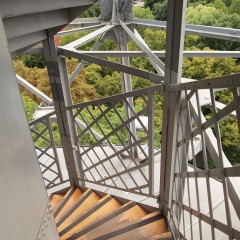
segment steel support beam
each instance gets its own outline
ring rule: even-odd
[[[195,35],[212,38],[234,41],[240,42],[240,30],[238,29],[223,28],[210,26],[204,26],[198,25],[186,24],[186,34],[190,34]],[[142,19],[132,19],[131,23],[138,26],[156,29],[162,30],[166,30],[167,25],[165,21],[150,20]]]
[[[149,58],[148,58],[150,62],[155,69],[159,75],[163,76],[164,74],[164,69],[165,67],[163,63],[162,64],[162,69],[155,61],[154,62],[150,56]],[[144,40],[141,36],[136,29],[134,29],[134,33],[135,35],[142,44],[146,46],[146,48],[148,48],[150,52],[155,55],[147,45]],[[146,55],[148,56],[147,53]]]
[[[98,25],[102,23],[100,19],[98,18],[76,18],[78,19],[74,19],[71,23],[70,22],[68,26],[71,27],[86,27],[96,25]]]
[[[4,26],[6,30],[9,44],[9,49],[13,56],[22,52],[31,47],[35,44],[42,41],[47,38],[46,30],[53,35],[59,31],[71,21],[75,18],[91,5],[87,5],[81,6],[64,9],[61,9],[43,12],[32,13],[30,12],[26,15],[14,15],[10,17],[9,16],[4,19]]]
[[[183,51],[183,57],[191,58],[194,57],[213,58],[240,58],[240,51]],[[94,51],[90,50],[92,51],[79,51],[79,53],[86,54],[97,57],[148,57],[148,56],[145,52],[141,51]],[[165,51],[153,51],[151,52],[157,56],[157,57],[161,57],[164,58],[165,56]],[[34,51],[33,49],[33,53],[34,55]]]
[[[56,10],[62,9],[71,8],[87,5],[91,5],[95,3],[97,1],[95,0],[67,0],[62,1],[56,0],[50,0],[52,1],[44,0],[40,1],[36,0],[27,0],[23,1],[13,0],[9,1],[7,0],[4,0],[0,1],[0,7],[3,19],[4,18],[6,18],[25,15],[42,12],[46,12]]]
[[[70,85],[72,83],[77,76],[82,70],[86,65],[89,62],[85,61],[81,61],[75,69],[71,74],[69,78]],[[103,43],[105,38],[105,34],[102,36],[101,36],[99,40],[95,43],[91,49],[91,50],[95,50],[99,48]]]
[[[47,34],[45,30],[37,32],[36,32],[22,36],[15,38],[9,39],[8,42],[8,48],[11,53],[22,53],[18,50],[23,49],[25,49],[22,51],[26,51],[26,49],[25,48],[29,46],[31,47],[35,44],[40,42],[47,38]]]
[[[75,49],[89,42],[99,36],[103,34],[108,32],[109,31],[114,27],[116,27],[113,25],[107,25],[103,27],[77,40],[66,45],[64,47],[68,49],[72,49],[76,48]]]
[[[182,52],[184,45],[185,19],[187,0],[180,1],[168,0],[168,7],[167,30],[167,41],[165,73],[166,78],[165,83],[166,88],[165,90],[163,108],[163,116],[162,147],[161,162],[160,185],[160,208],[168,217],[174,236],[178,239],[178,234],[172,226],[168,213],[168,208],[171,207],[173,180],[174,174],[174,164],[176,160],[176,153],[177,149],[176,143],[178,132],[177,127],[178,127],[180,104],[181,97],[179,91],[171,91],[170,89],[172,85],[177,85],[181,83],[182,63]]]
[[[82,32],[91,31],[96,30],[102,27],[102,26],[100,23],[99,25],[95,25],[87,27],[80,28],[68,30],[58,32],[56,35],[57,36],[63,36],[72,34]]]
[[[62,59],[58,58],[57,53],[55,46],[54,37],[49,35],[48,39],[43,42],[44,54],[46,59],[46,63],[48,71],[50,83],[55,108],[56,112],[59,129],[63,150],[70,180],[77,184],[78,184],[77,159],[74,150],[72,146],[76,146],[75,145],[71,136],[73,136],[73,126],[71,117],[65,110],[66,106],[71,105],[71,99],[69,83],[67,78],[67,84],[65,79],[67,75],[66,68],[65,64]]]
[[[162,69],[166,68],[165,67],[164,63],[154,54],[151,51],[148,46],[146,46],[145,42],[143,42],[140,40],[138,38],[128,27],[127,25],[120,20],[119,19],[120,24],[122,27],[128,34],[131,38],[131,39],[135,41],[136,44],[140,47],[142,51],[146,53],[151,60],[152,61],[162,70],[161,75],[162,77],[164,74]]]
[[[52,103],[52,99],[50,98],[42,92],[36,88],[24,79],[18,75],[16,75],[17,80],[19,84],[31,92],[39,98],[43,100],[47,105],[50,105]]]
[[[137,76],[141,78],[147,79],[154,83],[158,84],[162,81],[164,81],[164,77],[159,76],[159,75],[141,70],[134,68],[126,66],[116,63],[112,62],[102,59],[87,55],[79,53],[77,50],[72,50],[66,49],[63,47],[59,47],[58,50],[58,54],[63,56],[72,57],[77,59],[82,60],[93,63],[97,64],[104,67],[108,67],[112,69],[117,71],[121,71],[132,75]]]
[[[61,9],[63,10],[45,12],[41,13],[29,14],[24,16],[14,17],[4,19],[4,26],[6,30],[7,38],[10,39],[15,38],[36,32],[51,28],[62,25],[68,23],[68,19],[69,19],[67,10]]]

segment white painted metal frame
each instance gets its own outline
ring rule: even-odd
[[[191,160],[194,167],[188,167],[188,170],[184,172],[179,171],[175,166],[174,170],[173,193],[172,205],[169,209],[172,219],[177,216],[173,205],[182,213],[180,218],[173,220],[176,229],[180,232],[183,237],[194,239],[204,239],[208,231],[212,239],[218,239],[225,236],[230,239],[238,239],[240,236],[240,230],[235,228],[239,225],[239,201],[240,187],[238,186],[240,177],[239,166],[232,166],[226,158],[222,149],[221,138],[221,132],[218,124],[233,111],[239,109],[240,100],[238,95],[233,95],[233,101],[221,110],[217,111],[215,104],[214,86],[219,89],[223,83],[225,87],[231,89],[234,93],[240,85],[240,80],[235,81],[216,82],[214,78],[197,82],[198,89],[209,89],[211,95],[212,107],[211,118],[207,120],[202,116],[199,94],[199,90],[195,90],[196,86],[194,82],[180,85],[184,96],[180,110],[180,118],[178,128],[182,129],[184,122],[181,112],[187,108],[190,127],[194,126],[190,134],[178,137],[177,144],[177,153],[183,149],[186,157],[189,156],[188,151],[192,151],[192,158],[183,160],[188,164]],[[200,136],[202,142],[203,160],[203,169],[198,168],[199,165],[193,145],[193,141],[196,136]],[[200,202],[203,196],[199,195],[199,183],[200,179],[205,179],[206,191],[208,201],[207,214],[200,206],[204,203]],[[216,215],[216,206],[213,206],[212,198],[222,198],[222,206],[219,213],[221,218]],[[221,182],[222,190],[216,193],[213,188],[213,180],[218,178]],[[216,159],[211,155],[211,151],[213,144],[215,138],[217,144],[216,148],[217,154]],[[179,192],[178,181],[183,182],[184,180],[186,186],[180,185],[182,189],[182,196],[180,199],[177,197]],[[211,159],[215,162],[216,167],[210,170],[207,162]],[[207,141],[209,132],[215,132],[211,137],[211,142]],[[190,222],[190,228],[186,229],[185,221]],[[199,225],[198,232],[194,226],[197,223]],[[229,80],[236,76],[223,77]],[[177,157],[178,164],[182,161]],[[210,159],[207,154],[207,150],[210,155]],[[190,149],[186,148],[189,143]]]
[[[79,143],[78,150],[83,149],[80,153],[80,158],[79,162],[82,166],[84,177],[80,181],[122,190],[140,195],[156,198],[154,195],[154,126],[153,118],[154,114],[154,93],[163,87],[161,85],[141,90],[125,93],[119,95],[82,103],[67,107],[66,110],[70,110],[74,112],[73,116],[74,120],[79,119],[88,127],[82,128],[78,128],[78,139]],[[137,112],[128,104],[128,98],[138,97],[142,99],[146,106]],[[139,122],[144,130],[144,137],[136,137],[131,131],[129,124],[136,121]],[[125,119],[118,111],[116,106],[125,103],[132,112],[131,117]],[[120,146],[106,150],[103,145],[106,141],[110,146],[112,136],[118,139]],[[136,146],[144,159],[141,159],[142,165],[137,161],[130,149]],[[120,133],[124,131],[129,134],[133,142],[127,145]],[[147,113],[150,128],[146,128],[139,117]],[[115,114],[119,121],[117,126],[107,116],[108,113]],[[107,132],[101,127],[101,121],[107,121],[109,127],[111,131]],[[97,139],[91,129],[97,130],[104,137],[101,139]],[[144,151],[142,144],[148,144],[148,152]],[[88,120],[83,117],[84,110],[89,115]],[[98,111],[100,115],[96,115],[91,110],[93,108]],[[148,166],[148,172],[143,171],[142,168]],[[129,187],[129,177],[132,181]],[[94,137],[90,142],[90,136]],[[121,157],[125,156],[125,160]],[[135,176],[139,175],[135,180]],[[124,183],[128,180],[128,184]]]

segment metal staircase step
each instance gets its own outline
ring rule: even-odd
[[[153,235],[152,240],[173,240],[173,238],[171,232],[165,232],[167,233],[162,233],[154,236]]]
[[[110,216],[106,216],[105,218],[98,220],[102,224],[97,227],[96,227],[86,234],[84,236],[80,237],[79,233],[77,233],[73,236],[77,239],[85,240],[90,239],[96,238],[98,236],[107,234],[111,232],[113,228],[109,228],[109,226],[120,226],[123,224],[134,221],[143,217],[150,213],[144,209],[140,206],[135,203],[130,201],[119,209],[121,211],[118,211],[110,213]]]
[[[58,206],[54,212],[54,216],[57,223],[61,218],[68,210],[69,209],[73,206],[84,193],[85,192],[81,189],[79,188],[75,188],[71,189],[71,187],[68,192],[64,197],[61,202]]]
[[[122,205],[121,203],[110,195],[107,195],[104,197],[97,203],[91,208],[89,209],[80,216],[73,221],[70,225],[61,232],[59,233],[62,240],[63,239],[76,239],[76,238],[72,236],[80,230],[78,229],[82,229],[93,223],[97,219],[101,218],[112,212],[117,209],[119,209]]]
[[[155,212],[149,214],[144,217],[141,218],[134,221],[128,222],[119,226],[116,226],[112,227],[111,232],[108,233],[100,236],[93,237],[90,239],[99,240],[105,240],[109,239],[113,240],[132,239],[136,240],[139,239],[151,239],[151,237],[156,235],[157,234],[163,233],[167,231],[165,220],[163,216],[159,211],[155,211]]]
[[[51,207],[54,209],[59,202],[63,199],[64,195],[65,194],[52,194],[49,196]]]
[[[94,192],[90,189],[87,189],[84,193],[71,208],[68,209],[61,218],[56,222],[58,229],[59,233],[60,232],[73,222],[73,220],[89,209],[101,199],[101,198],[98,194]]]
[[[131,239],[142,240],[146,239],[159,240],[167,240],[172,239],[171,233],[167,231],[167,228],[164,216],[157,210],[151,209],[146,210],[145,208],[132,201],[121,201],[108,194],[106,195],[99,193],[99,194],[88,188],[84,193],[83,189],[71,187],[65,195],[65,196],[58,194],[51,196],[51,203],[55,204],[54,210],[55,218],[61,240],[69,239],[70,240],[94,240],[105,240],[109,239],[114,240]]]
[[[97,231],[101,232],[103,226],[107,223],[108,223],[115,218],[122,215],[122,214],[137,205],[135,204],[137,203],[130,201],[126,203],[119,208],[112,212],[108,214],[103,217],[96,220],[92,223],[85,227],[86,228],[81,229],[77,232],[71,237],[75,237],[77,239],[88,239]]]

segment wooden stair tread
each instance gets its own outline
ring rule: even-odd
[[[71,208],[84,193],[84,191],[79,188],[78,189],[77,187],[71,195],[69,199],[65,204],[62,209],[58,214],[56,217],[56,221],[60,221],[58,220],[63,216],[66,211],[67,213],[67,210]]]
[[[151,237],[161,231],[166,232],[165,219],[161,219],[145,225],[143,226],[119,235],[113,238],[111,238],[111,240],[130,239],[134,239],[149,240],[149,239],[153,240],[155,239]]]
[[[72,223],[74,220],[76,218],[89,209],[101,199],[101,197],[96,193],[89,189],[88,190],[84,192],[84,193],[74,205],[67,211],[65,213],[62,217],[67,216],[67,219],[59,225],[57,221],[58,231],[60,232]],[[74,211],[71,210],[74,209]]]
[[[172,240],[173,238],[171,232],[167,232],[163,233],[156,235],[152,237],[152,240]]]
[[[166,225],[165,220],[158,210],[154,212],[149,214],[141,218],[134,221],[129,222],[122,224],[119,226],[113,226],[110,233],[105,234],[105,235],[98,236],[94,236],[90,239],[100,240],[115,239],[113,240],[128,239],[149,239],[150,236],[156,235],[161,233],[166,232]]]
[[[109,233],[112,229],[108,227],[111,226],[119,226],[122,224],[124,224],[141,218],[147,215],[149,212],[144,209],[140,206],[135,203],[134,204],[131,208],[127,209],[108,221],[104,221],[104,217],[102,220],[103,223],[99,226],[95,228],[86,234],[80,237],[79,239],[83,240],[92,239],[95,237],[97,237],[100,232],[102,236],[103,235]],[[128,203],[124,205],[126,206],[130,204],[133,204],[133,202],[128,202]],[[115,212],[111,213],[114,214],[114,213]]]
[[[56,205],[63,199],[64,195],[65,194],[52,194],[54,195],[50,196],[50,201],[52,209],[53,207],[54,209]]]
[[[78,217],[82,217],[82,221],[81,221],[73,227],[66,233],[60,238],[62,239],[71,239],[72,234],[73,235],[81,229],[89,225],[98,219],[99,219],[108,214],[121,207],[122,205],[119,201],[109,195],[107,195],[101,199],[97,204],[87,211],[83,213],[83,215]],[[72,239],[76,239],[75,237]],[[94,212],[94,214],[91,213]],[[74,220],[73,223],[74,225]],[[61,237],[61,232],[60,235]]]
[[[167,231],[165,219],[159,210],[155,211],[152,209],[148,209],[148,211],[133,201],[129,201],[123,204],[109,194],[102,197],[98,194],[90,189],[87,189],[85,192],[80,188],[71,187],[65,195],[61,194],[54,194],[50,195],[50,201],[53,208],[53,212],[61,240],[69,239],[70,240],[105,240],[109,239],[114,240],[126,240],[130,239],[139,240],[168,240],[173,239],[171,233]]]

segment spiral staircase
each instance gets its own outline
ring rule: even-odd
[[[172,239],[172,235],[167,229],[165,219],[158,209],[151,207],[138,204],[133,201],[128,201],[122,198],[117,198],[108,194],[98,193],[90,189],[84,189],[71,187],[66,194],[51,194],[50,199],[53,210],[53,213],[59,233],[60,239],[124,239]]]
[[[0,40],[1,44],[0,59],[0,122],[1,126],[0,139],[1,154],[0,163],[0,211],[2,218],[0,229],[2,239],[38,240],[61,239],[197,239],[240,239],[240,173],[240,167],[231,165],[226,156],[222,147],[219,125],[227,116],[236,119],[238,132],[240,127],[239,89],[240,85],[239,74],[224,76],[198,81],[183,78],[181,73],[183,56],[239,57],[239,52],[199,51],[184,51],[184,34],[192,34],[200,36],[240,42],[240,30],[207,26],[198,26],[185,23],[187,1],[168,0],[168,22],[133,18],[133,0],[100,0],[101,15],[97,18],[75,19],[97,1],[93,0],[15,0],[11,1],[3,0],[0,4]],[[123,93],[118,95],[77,104],[72,103],[70,85],[88,62],[120,72]],[[24,53],[44,54],[46,62],[52,94],[52,98],[43,93],[15,73],[12,64],[12,58]],[[23,107],[18,84],[27,89],[43,101],[46,107],[40,109],[36,119],[28,124]],[[166,51],[151,51],[138,31],[138,27],[162,30],[167,32]],[[156,129],[162,139],[161,150],[154,146],[155,129],[154,120],[156,103],[155,96],[163,98],[163,106],[162,129]],[[85,36],[64,46],[56,46],[54,36],[62,36],[83,31],[92,31]],[[148,72],[130,66],[129,57],[144,57],[149,59],[154,71]],[[131,75],[149,80],[153,86],[132,92]],[[217,101],[216,92],[225,89],[232,90],[232,101],[227,105]],[[115,42],[117,47],[116,51],[99,51],[100,46],[107,39]],[[79,64],[69,76],[66,61],[67,57],[79,59]],[[79,48],[94,39],[98,39],[89,51],[80,51]],[[131,40],[138,45],[140,51],[128,51],[128,45]],[[211,108],[211,115],[207,120],[201,111],[203,107]],[[54,131],[60,136],[62,146],[56,146]],[[141,108],[136,108],[134,99],[140,99],[143,104]],[[118,124],[112,122],[109,113],[118,117]],[[118,63],[111,61],[105,57],[118,57]],[[207,166],[210,159],[216,166],[212,169]],[[107,122],[108,130],[102,128],[101,121]],[[124,107],[124,114],[119,113],[117,106]],[[88,112],[89,119],[85,119],[81,113]],[[121,133],[126,133],[127,141],[122,140]],[[113,144],[112,138],[118,139],[119,144]],[[39,139],[45,146],[39,146]],[[97,109],[98,116],[92,112]]]

